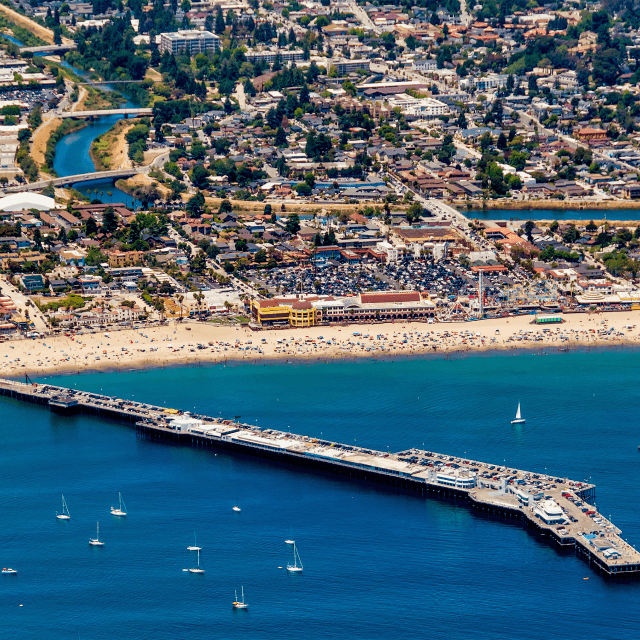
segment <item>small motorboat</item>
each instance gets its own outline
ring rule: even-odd
[[[10,568],[3,568],[2,570],[2,574],[17,574],[17,570]]]

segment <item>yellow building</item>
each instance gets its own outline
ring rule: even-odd
[[[109,267],[118,267],[135,266],[141,264],[144,254],[142,251],[133,251],[125,252],[116,250],[118,251],[113,251],[108,254],[108,261]]]
[[[308,327],[316,325],[316,309],[307,301],[295,300],[297,299],[285,300],[272,299],[270,300],[251,300],[251,310],[254,320],[263,326],[274,325],[287,325],[295,327]]]

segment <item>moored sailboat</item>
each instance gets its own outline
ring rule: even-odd
[[[233,603],[233,607],[239,609],[245,609],[249,606],[245,601],[243,587],[242,585],[242,597],[241,601],[238,600],[237,595],[237,591],[233,592],[235,593],[235,600]]]
[[[90,539],[89,544],[93,546],[104,546],[104,542],[100,541],[99,536],[99,521],[97,524],[97,534],[96,539]]]
[[[511,424],[522,424],[526,422],[526,421],[521,415],[521,407],[519,402],[516,414],[515,419],[511,421]]]
[[[287,570],[291,572],[303,572],[303,567],[297,548],[294,541],[293,547],[294,557],[294,565],[287,564]]]
[[[63,511],[59,514],[57,511],[56,514],[57,519],[64,520],[70,520],[70,514],[63,494],[62,496],[62,505]]]
[[[119,507],[117,508],[111,507],[111,514],[115,516],[122,517],[127,516],[126,506],[122,498],[121,492],[119,495]]]

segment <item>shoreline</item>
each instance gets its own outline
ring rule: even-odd
[[[429,324],[404,322],[376,324],[254,331],[247,328],[189,321],[165,326],[96,333],[63,335],[33,340],[8,341],[0,344],[0,377],[24,380],[25,375],[41,377],[122,371],[143,371],[162,368],[253,364],[302,364],[356,361],[367,359],[383,362],[409,358],[455,359],[483,355],[548,355],[572,351],[640,347],[640,311],[568,314],[563,324],[541,327],[530,323],[533,316],[520,316],[479,321]]]

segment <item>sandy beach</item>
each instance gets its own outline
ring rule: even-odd
[[[507,349],[578,348],[635,345],[640,344],[640,311],[566,315],[564,324],[541,327],[531,324],[532,315],[471,322],[438,323],[434,324],[402,322],[378,324],[253,331],[245,328],[190,321],[152,328],[84,334],[74,334],[38,339],[8,341],[0,344],[0,376],[21,377],[26,373],[33,377],[60,374],[75,374],[84,371],[145,368],[203,364],[227,361],[288,360],[298,359],[317,360],[432,355],[482,352]]]

